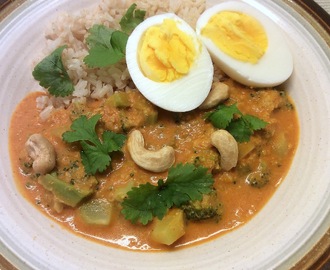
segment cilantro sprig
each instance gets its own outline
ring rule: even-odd
[[[146,11],[136,9],[137,4],[132,4],[120,21],[121,31],[108,28],[103,25],[94,25],[89,31],[90,35],[87,37],[86,42],[89,48],[88,54],[83,61],[88,67],[93,68],[106,67],[115,64],[125,58],[125,53],[128,37],[131,31],[133,31],[136,26],[144,20]],[[63,97],[71,95],[74,91],[74,85],[65,68],[62,61],[62,54],[67,45],[65,45],[56,49],[37,64],[32,73],[33,77],[39,82],[40,86],[46,88],[51,95],[58,97]]]
[[[244,114],[238,109],[236,103],[228,106],[221,104],[213,111],[207,114],[206,113],[206,117],[213,125],[213,126],[219,129],[225,129],[235,138],[237,142],[246,142],[250,140],[250,138],[254,133],[254,131],[260,130],[266,127],[268,123],[257,117],[249,114]]]
[[[132,4],[127,11],[120,21],[120,24],[122,31],[109,28],[103,25],[94,25],[89,31],[90,35],[87,37],[86,41],[89,48],[89,53],[84,59],[85,64],[92,68],[100,67],[104,67],[115,64],[125,58],[125,54],[126,46],[129,34],[136,26],[144,20],[145,11],[141,10],[136,10],[136,4]]]
[[[130,34],[135,28],[135,27],[143,21],[146,13],[146,11],[142,10],[136,9],[137,5],[135,3],[130,6],[125,14],[122,18],[119,23],[121,27],[121,28],[125,33]]]
[[[149,183],[139,185],[127,193],[127,196],[121,204],[123,208],[121,212],[125,218],[129,220],[133,223],[139,222],[145,225],[155,217],[162,219],[166,213],[168,209],[174,206],[178,207],[189,201],[201,200],[203,195],[211,192],[214,182],[211,174],[207,173],[207,168],[201,167],[202,166],[196,167],[192,164],[178,164],[178,165],[169,169],[168,177],[166,181],[159,179],[157,185],[153,185]]]
[[[97,123],[101,117],[101,115],[97,114],[88,119],[84,114],[72,122],[71,131],[64,132],[62,136],[63,140],[69,143],[79,142],[82,148],[81,154],[82,162],[84,166],[86,173],[94,175],[97,172],[103,172],[110,164],[111,160],[110,153],[115,151],[119,151],[122,147],[126,139],[126,135],[118,134],[108,131],[104,131],[102,135],[102,142],[99,138],[96,132],[95,128]]]
[[[62,59],[62,53],[66,46],[61,46],[53,51],[53,52],[38,63],[35,67],[32,73],[33,77],[39,82],[40,86],[46,88],[50,94],[57,97],[61,96],[62,97],[67,96],[72,94],[74,90],[74,86],[63,64]]]
[[[104,67],[115,64],[121,60],[125,57],[125,50],[128,37],[126,33],[116,30],[110,29],[103,25],[94,25],[89,31],[90,34],[86,40],[89,47],[89,53],[84,59],[85,64],[92,68],[97,67]]]

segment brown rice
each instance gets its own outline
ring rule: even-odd
[[[74,14],[64,13],[60,14],[47,28],[45,33],[46,41],[46,48],[43,53],[47,55],[60,46],[65,45],[68,47],[63,51],[62,59],[70,77],[74,84],[74,91],[72,96],[64,98],[57,98],[46,95],[42,96],[37,99],[37,108],[41,110],[40,117],[45,120],[54,109],[69,106],[71,102],[76,102],[85,103],[88,96],[94,99],[100,99],[109,96],[115,91],[124,91],[128,88],[134,87],[132,82],[124,60],[112,66],[104,68],[89,68],[84,64],[83,59],[88,53],[85,40],[88,35],[88,30],[95,24],[102,24],[110,28],[116,29],[120,29],[119,22],[121,18],[131,4],[136,3],[138,8],[147,11],[146,17],[162,13],[171,12],[175,13],[187,22],[194,28],[199,15],[205,10],[205,0],[166,0],[168,1],[140,0],[135,1],[129,0],[125,1],[113,0],[102,0],[99,4],[80,11]]]

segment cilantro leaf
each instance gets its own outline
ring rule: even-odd
[[[99,67],[104,67],[115,64],[125,57],[121,53],[119,54],[112,49],[107,49],[103,47],[97,46],[99,47],[94,47],[89,50],[89,55],[87,55],[84,59],[85,64],[92,68]]]
[[[111,44],[115,52],[116,52],[123,55],[123,57],[125,57],[125,53],[127,41],[128,39],[128,35],[120,31],[116,31],[112,33]]]
[[[127,193],[127,196],[121,204],[123,208],[121,212],[126,218],[134,223],[139,222],[145,225],[155,217],[162,219],[166,213],[168,209],[174,206],[179,206],[190,201],[201,200],[203,194],[207,194],[211,192],[214,181],[211,174],[207,174],[207,169],[203,167],[196,167],[192,164],[178,164],[178,165],[169,169],[167,181],[159,180],[157,186],[151,185],[150,183],[139,185]]]
[[[262,129],[266,127],[268,123],[257,117],[252,115],[247,114],[245,115],[238,109],[236,104],[231,105],[227,106],[222,104],[217,107],[213,112],[206,114],[206,119],[212,123],[214,127],[221,129],[225,129],[235,138],[237,142],[246,142],[250,140],[250,138],[254,133],[254,131]]]
[[[94,175],[98,172],[103,172],[110,164],[111,160],[110,153],[115,151],[119,151],[125,142],[126,136],[121,134],[117,134],[109,131],[104,131],[102,135],[102,142],[99,138],[95,130],[97,122],[101,119],[101,115],[97,114],[88,119],[87,117],[83,115],[72,122],[71,131],[66,131],[62,136],[63,140],[69,143],[79,142],[82,148],[81,154],[82,162],[85,168],[85,173]]]
[[[168,178],[166,182],[167,190],[165,190],[165,193],[169,192],[169,196],[166,196],[166,198],[172,198],[174,206],[179,206],[184,203],[190,200],[194,201],[202,199],[202,194],[209,193],[210,191],[210,186],[212,186],[214,181],[211,175],[207,173],[207,168],[201,167],[196,167],[192,164],[178,164],[175,168],[169,170]]]
[[[92,68],[105,67],[115,64],[125,58],[125,54],[126,46],[128,38],[128,34],[140,23],[144,20],[145,11],[136,9],[136,4],[132,4],[127,11],[120,21],[122,31],[111,29],[103,25],[94,25],[89,31],[90,35],[87,37],[86,41],[89,48],[89,53],[84,59],[85,64]]]
[[[53,52],[38,63],[35,67],[32,73],[33,77],[38,81],[41,86],[47,89],[50,94],[57,97],[61,96],[62,97],[67,96],[72,94],[74,90],[74,86],[63,64],[62,59],[62,53],[66,46],[61,46],[53,51]]]
[[[128,36],[126,33],[108,28],[103,25],[95,25],[89,30],[90,34],[87,38],[86,41],[89,47],[89,53],[84,59],[85,64],[92,68],[97,67],[104,67],[115,64],[121,60],[125,57],[125,52]]]
[[[93,116],[89,119],[84,115],[81,116],[72,122],[71,129],[73,131],[68,131],[64,133],[62,137],[65,141],[70,143],[80,141],[89,141],[95,144],[97,144],[99,140],[99,139],[95,131],[96,123],[100,120],[101,116],[102,115],[98,114]]]
[[[146,12],[147,11],[136,9],[137,5],[136,4],[132,4],[128,9],[126,13],[122,18],[119,23],[123,31],[128,34],[132,32],[137,25],[141,23],[144,19]]]
[[[105,151],[109,152],[113,151],[117,151],[121,150],[126,138],[126,136],[122,134],[118,134],[113,132],[108,131],[104,131],[102,135],[103,142],[103,146],[105,150]]]
[[[111,44],[110,42],[112,34],[115,30],[109,28],[103,25],[94,24],[89,30],[90,35],[86,38],[86,41],[89,47],[93,47],[100,46],[107,48],[111,48]]]
[[[166,214],[167,208],[163,206],[163,202],[158,198],[158,187],[150,184],[149,182],[138,187],[133,187],[127,194],[128,197],[122,202],[123,209],[122,210],[122,214],[124,214],[125,218],[135,223],[138,221],[145,225],[152,220],[154,216],[161,218]]]
[[[221,104],[216,109],[216,110],[206,115],[207,119],[210,120],[215,127],[221,129],[225,129],[233,119],[235,114],[241,114],[241,113],[237,107],[237,105],[235,104],[228,106]]]
[[[266,127],[268,123],[259,118],[255,116],[246,114],[247,115],[242,116],[243,119],[248,123],[249,123],[251,129],[254,130],[260,130]]]
[[[253,131],[250,127],[248,123],[241,117],[241,118],[235,120],[230,123],[226,129],[235,139],[238,142],[245,142],[249,141],[250,137],[253,135]]]
[[[103,151],[102,147],[98,147],[94,145],[92,145],[84,141],[79,142],[81,143],[82,149],[81,154],[82,162],[85,168],[85,172],[88,174],[95,175],[97,171],[101,172],[103,171],[110,165],[111,159],[109,155],[106,151]]]

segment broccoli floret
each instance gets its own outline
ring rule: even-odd
[[[218,199],[216,191],[214,191],[208,194],[204,194],[202,200],[200,201],[192,201],[188,203],[181,206],[181,208],[184,212],[187,219],[190,220],[197,221],[214,218],[218,221],[221,217],[221,204]]]
[[[270,172],[266,164],[261,162],[257,170],[249,174],[246,179],[246,182],[253,187],[257,188],[261,188],[263,187],[269,182],[270,178]]]

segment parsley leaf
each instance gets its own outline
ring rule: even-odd
[[[265,128],[268,123],[262,120],[255,116],[246,114],[245,116],[238,108],[236,104],[230,105],[228,106],[221,104],[212,112],[208,113],[205,117],[212,123],[214,127],[221,129],[225,129],[235,138],[237,142],[246,142],[250,140],[250,138],[254,133],[254,131],[259,130]]]
[[[51,95],[64,97],[72,94],[74,90],[74,86],[63,64],[61,56],[62,56],[62,53],[66,46],[61,46],[53,51],[50,55],[46,57],[40,62],[36,65],[32,73],[33,77],[39,82],[40,86],[46,88]]]
[[[122,18],[119,23],[120,23],[121,28],[124,32],[128,34],[132,32],[137,25],[141,23],[144,19],[146,12],[147,11],[136,9],[137,5],[136,4],[132,4],[128,9],[126,13]]]
[[[159,180],[157,186],[148,183],[139,185],[127,193],[127,196],[121,204],[123,208],[121,212],[126,218],[134,223],[139,222],[145,225],[155,217],[162,219],[169,208],[175,206],[177,207],[189,201],[201,200],[203,195],[204,194],[211,193],[214,181],[211,174],[207,174],[207,168],[201,167],[196,167],[192,164],[178,164],[178,165],[169,169],[167,181]]]
[[[86,41],[89,47],[89,53],[84,59],[85,64],[92,68],[97,67],[105,67],[114,64],[125,58],[125,52],[128,36],[126,33],[108,28],[103,25],[95,25],[89,30],[90,34],[87,38]]]
[[[96,124],[100,120],[101,116],[100,114],[97,114],[88,119],[85,115],[83,115],[72,122],[71,131],[64,132],[62,136],[63,140],[69,143],[79,142],[82,148],[81,154],[82,162],[85,168],[86,173],[94,175],[97,172],[103,172],[110,164],[111,160],[110,153],[120,150],[124,143],[126,136],[121,134],[117,134],[109,131],[104,131],[102,135],[102,142],[99,138],[95,130]]]

